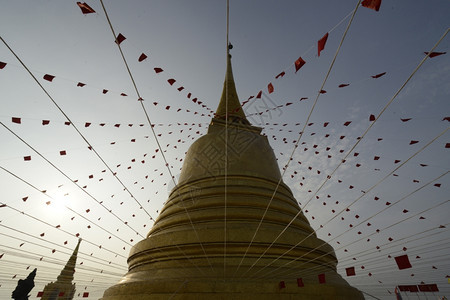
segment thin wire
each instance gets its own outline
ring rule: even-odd
[[[263,269],[270,265],[305,241],[307,239],[315,234],[326,225],[336,218],[354,204],[389,177],[413,158],[423,151],[440,137],[446,133],[450,128],[448,127],[420,149],[412,155],[400,165],[390,172],[380,180],[369,188],[366,192],[361,195],[344,208],[323,224],[323,226],[316,230],[311,232],[311,233],[289,249],[279,256],[274,260],[263,268]],[[265,254],[265,253],[275,242],[287,229],[292,223],[302,212],[301,209],[296,215],[276,238],[261,256]],[[434,181],[444,176],[450,172],[449,170],[436,178],[423,185],[407,196],[408,197],[414,193],[420,190],[430,184]],[[307,254],[319,248],[317,247],[307,253]],[[384,209],[386,210],[392,206],[390,206]],[[359,225],[368,220],[366,220],[357,225]],[[407,197],[400,199],[402,200]]]
[[[0,124],[27,146],[48,163],[67,179],[74,184],[87,195],[120,221],[120,222],[124,224],[132,230],[138,235],[142,237],[143,237],[139,232],[131,227],[128,223],[123,220],[104,205],[103,205],[102,201],[99,201],[93,196],[79,185],[60,169],[45,157],[38,151],[19,136],[2,122],[0,120]],[[3,168],[1,168],[5,171],[16,177],[14,174]]]
[[[141,235],[126,222],[124,221],[110,210],[94,197],[79,185],[61,170],[52,163],[25,141],[5,125],[1,121],[0,124],[2,125],[8,130],[37,154],[57,170],[71,182],[73,183],[90,197],[115,217],[123,224],[124,224],[132,230],[138,235],[145,238]],[[24,180],[15,174],[4,168],[0,166],[1,169],[25,183],[27,184],[41,193],[43,192],[25,180]],[[184,251],[177,246],[178,249],[194,266],[198,268],[196,264],[191,261]],[[157,250],[163,254],[170,259],[168,255],[164,253],[164,251],[160,249]],[[123,241],[122,239],[111,233],[107,231],[107,232]],[[94,224],[102,228],[102,227],[94,222],[91,222]],[[51,198],[48,194],[42,193],[45,195]],[[131,246],[127,241],[126,243]],[[79,215],[83,218],[85,217]]]
[[[269,202],[258,225],[256,230],[241,260],[237,268],[236,273],[240,267],[252,244],[260,228],[265,217],[272,202],[285,174],[287,170],[291,160],[298,146],[307,125],[316,105],[321,94],[320,92],[323,88],[333,67],[347,33],[351,25],[358,8],[360,4],[361,0],[358,0],[357,5],[353,11],[352,16],[342,37],[339,45],[337,49],[334,57],[321,86],[318,92],[315,100],[306,120],[302,130],[289,158],[283,169],[283,172],[277,184]],[[242,274],[244,275],[253,268],[254,265],[259,261],[262,255]],[[269,246],[263,254],[264,255],[271,246]]]
[[[69,235],[78,238],[76,235],[69,232],[65,230],[60,227],[58,227],[40,219],[17,209],[9,205],[5,206],[21,214],[33,219],[50,227],[54,229],[56,229]],[[107,248],[102,246],[101,249],[102,249],[109,252],[126,259],[126,257]],[[100,245],[95,244],[95,243],[85,239],[83,239],[83,241],[99,248]]]
[[[336,24],[333,28],[328,31],[328,33],[330,33],[336,29],[338,27],[352,14],[354,10],[351,10],[347,15]],[[315,46],[314,44],[313,44],[302,54],[303,57],[311,51]],[[285,72],[291,67],[295,65],[295,62],[292,63],[283,69],[283,72]],[[252,98],[254,102],[254,100],[257,98]],[[248,115],[251,116],[252,114]]]
[[[393,102],[409,81],[414,75],[433,51],[446,36],[450,29],[447,29],[438,41],[413,71],[407,79],[381,111],[372,123],[368,127],[360,138],[347,153],[344,158],[333,171],[330,175],[328,175],[324,181],[314,194],[303,207],[292,219],[288,224],[266,249],[263,253],[244,274],[251,270],[253,267],[272,246],[275,242],[287,229],[292,223],[302,212],[306,206],[312,199],[321,189],[336,171],[345,161],[345,160],[356,147],[363,139],[364,137],[392,102]],[[296,147],[297,146],[300,139],[309,120],[309,115],[308,119],[305,124],[298,140],[297,139]],[[444,133],[449,129],[447,128],[446,130],[424,147],[427,146]],[[295,147],[288,161],[287,166],[291,160],[294,152],[296,148]],[[401,165],[403,165],[413,157],[411,157]],[[321,93],[319,91],[316,101]],[[325,81],[322,85],[321,89],[324,87]],[[351,21],[350,19],[350,24],[354,16],[353,14]],[[311,115],[314,105],[310,112]],[[285,167],[285,171],[283,173],[286,171],[287,167]],[[282,178],[278,181],[281,182]],[[419,152],[423,150],[423,147]],[[270,205],[271,201],[270,201],[268,206]],[[414,157],[417,153],[413,155]],[[329,73],[328,71],[327,77]],[[268,208],[267,206],[266,212]]]
[[[151,130],[159,149],[165,163],[165,165],[171,177],[171,179],[175,187],[177,184],[175,178],[172,173],[168,162],[165,156],[159,141],[153,127],[154,127],[147,112],[143,103],[143,99],[140,94],[133,76],[126,59],[121,48],[120,43],[116,40],[116,43],[120,52],[123,61],[126,67],[131,80],[135,89],[138,99],[145,114],[147,120],[150,126]],[[188,211],[186,207],[184,207],[186,213],[188,217],[190,223],[199,242],[206,259],[212,270],[214,269],[206,253],[205,249],[192,220]],[[99,0],[101,4],[109,25],[112,33],[115,39],[116,39],[116,35],[111,21],[104,5],[103,0]],[[178,245],[175,246],[180,249]],[[179,191],[177,190],[179,195]]]
[[[376,122],[397,97],[410,80],[415,74],[426,60],[429,56],[445,37],[450,29],[447,29],[438,41],[428,53],[421,61],[416,67],[406,80],[383,108],[380,113],[376,116],[374,121],[370,123],[370,124],[363,134],[360,137],[357,141],[347,153],[338,165],[331,174],[329,174],[318,190],[314,193],[313,197],[319,192],[324,185],[344,162],[346,159],[363,139],[368,132],[373,126]],[[303,207],[302,210],[304,210],[306,206],[312,199],[311,197]]]
[[[124,184],[106,162],[89,142],[86,138],[80,131],[78,128],[72,121],[69,117],[56,102],[53,98],[41,84],[30,70],[25,64],[12,49],[0,35],[0,38],[5,45],[9,50],[16,58],[22,65],[29,74],[35,81],[48,97],[57,108],[64,116],[70,123],[70,124],[76,131],[81,137],[89,147],[89,149],[93,151],[96,155],[102,162],[122,186],[136,202],[146,213],[152,220],[153,218],[134,196],[128,188]]]
[[[120,43],[116,41],[118,48],[122,58],[135,90],[139,101],[147,119],[156,142],[164,161],[173,182],[176,187],[177,184],[175,178],[172,173],[170,169],[169,164],[165,156],[161,145],[154,130],[153,125],[143,103],[143,99],[140,94],[133,76],[126,59],[121,48]],[[113,35],[116,40],[116,35],[110,19],[103,2],[103,0],[100,0],[102,7]]]
[[[441,202],[434,206],[426,209],[420,212],[387,226],[364,237],[362,237],[357,240],[351,242],[351,243],[344,245],[337,249],[338,250],[348,247],[358,242],[366,239],[378,233],[393,227],[412,218],[431,210],[436,208],[449,202],[450,200],[446,200]],[[325,245],[346,233],[347,233],[363,223],[363,221],[352,228],[347,230],[338,236],[337,236],[323,244],[321,246]],[[289,264],[289,262],[285,264],[276,268],[265,274],[258,276],[258,278],[263,278],[274,272],[279,269]],[[410,196],[414,193],[418,191],[419,189],[402,198],[395,203],[397,203],[405,199]],[[319,258],[333,253],[335,250],[326,253],[322,256],[318,257]],[[442,175],[420,188],[421,189],[442,176]],[[371,250],[364,250],[356,254],[360,254]],[[364,222],[370,219],[382,211],[378,212],[378,213],[364,221]],[[304,262],[306,263],[311,262],[316,259],[312,260],[308,260]],[[317,267],[307,270],[310,271],[321,267]],[[295,259],[296,260],[300,259],[304,256],[302,256]],[[343,263],[342,258],[339,263]],[[355,254],[352,254],[354,258]],[[307,254],[311,252],[305,253]],[[394,241],[397,242],[399,241]]]
[[[416,237],[421,234],[427,233],[434,230],[440,229],[440,227],[435,226],[428,229],[418,233],[413,234],[409,236],[396,240],[396,244],[407,239],[411,237]],[[426,238],[429,238],[430,236],[440,234],[444,232],[442,231],[427,235],[405,242],[404,245],[411,242]],[[397,247],[399,245],[392,244],[388,242],[379,246],[380,248],[383,246],[389,245],[389,247],[382,248],[384,249],[388,249],[393,247]],[[331,252],[327,252],[329,253],[322,254],[321,256],[315,257],[314,259],[307,261],[310,262],[314,261],[326,255],[331,254]],[[337,249],[338,250],[339,250],[347,246],[343,246]],[[446,223],[448,224],[444,224],[444,226],[448,226],[450,223]],[[305,262],[300,265],[303,265],[308,262]],[[285,271],[287,270],[283,271],[281,272],[287,272]],[[379,251],[377,250],[372,250],[375,251]],[[290,271],[289,269],[288,272]]]
[[[71,255],[73,251],[73,249],[66,246],[62,246],[53,242],[49,241],[49,240],[34,236],[30,234],[8,226],[1,224],[0,225],[0,226],[6,228],[10,230],[24,235],[29,237],[34,238],[39,240],[50,244],[54,246],[61,247],[72,252],[68,253],[65,253]],[[92,261],[93,263],[102,264],[102,266],[107,266],[103,263],[109,263],[109,261],[98,257],[91,256],[82,252],[78,253],[87,256],[84,259],[88,261]],[[26,241],[14,236],[9,235],[5,233],[0,233],[0,235],[4,235],[4,236],[24,242],[35,245],[43,247],[50,250],[53,250],[53,248],[45,246],[44,245],[32,242],[29,240]],[[112,262],[110,263],[114,265],[109,265],[109,267],[121,270],[122,271],[124,270],[123,266]],[[91,257],[103,262],[100,262],[90,259]],[[64,253],[63,251],[58,250],[59,252]]]
[[[95,222],[90,220],[84,216],[74,210],[68,206],[64,204],[64,207],[68,210],[72,212],[85,220],[101,229],[112,236],[113,236],[120,240],[126,244],[131,247],[132,245],[126,241],[119,237],[114,234],[103,227],[99,225]],[[31,187],[40,193],[56,202],[56,199],[44,192],[43,191],[24,179],[10,171],[1,166],[0,165],[0,169],[1,169],[14,177],[18,179],[27,185]]]
[[[224,184],[224,276],[224,281],[226,277],[226,263],[227,241],[227,192],[228,158],[228,119],[229,121],[228,111],[228,62],[230,59],[229,54],[230,56],[229,35],[229,0],[227,0],[226,22],[226,51],[227,59],[226,57],[227,66],[227,70],[225,86],[225,101],[226,105],[225,114],[225,155]]]

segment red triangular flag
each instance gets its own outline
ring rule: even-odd
[[[349,84],[341,84],[337,87],[340,88],[341,88],[349,86]]]
[[[397,264],[399,269],[401,270],[405,269],[410,268],[412,267],[409,260],[408,255],[404,254],[406,255],[403,255],[395,257],[395,260]]]
[[[446,54],[446,52],[431,52],[429,55],[430,59],[431,58],[441,55]],[[428,52],[424,52],[425,55],[428,55]]]
[[[365,7],[372,9],[376,11],[380,11],[379,10],[382,0],[365,0],[363,1],[362,2],[362,6]]]
[[[51,122],[49,120],[42,120],[42,125],[47,125]]]
[[[278,74],[275,78],[276,79],[277,79],[284,76],[285,74],[285,73],[283,70],[282,72]]]
[[[89,5],[84,2],[83,3],[79,2],[77,2],[77,4],[81,10],[83,14],[95,13],[95,12]]]
[[[318,277],[319,283],[322,284],[326,283],[325,274],[319,274]]]
[[[346,268],[346,272],[347,276],[355,276],[355,268],[353,267],[348,267],[350,268]]]
[[[82,87],[86,85],[85,83],[79,82],[78,81],[77,86]]]
[[[173,85],[176,81],[176,80],[172,78],[167,80],[170,85]]]
[[[21,124],[21,118],[17,117],[12,117],[12,122],[14,123]]]
[[[379,78],[385,75],[387,73],[385,72],[381,73],[380,73],[376,75],[373,75],[370,77],[375,78]]]
[[[8,63],[1,62],[0,60],[0,69],[3,69],[7,64]]]
[[[259,91],[256,97],[257,98],[261,98],[262,94],[262,91]]]
[[[138,61],[139,62],[141,62],[147,58],[147,55],[143,53],[139,56]]]
[[[372,113],[369,118],[369,121],[375,121],[376,118],[375,117]]]
[[[273,92],[274,92],[274,88],[272,84],[273,83],[269,83],[268,86],[268,92],[269,94]]]
[[[295,73],[297,73],[297,71],[306,63],[300,56],[295,62]]]
[[[126,38],[120,33],[119,34],[117,37],[115,43],[116,41],[116,44],[120,45],[122,41],[123,42]]]
[[[304,287],[304,282],[303,284],[302,278],[297,278],[297,283],[298,287]]]
[[[324,51],[325,46],[328,36],[328,31],[318,42],[318,56],[320,56],[320,53],[323,49]]]
[[[155,73],[158,73],[156,74],[163,72],[163,69],[159,68],[160,67],[155,67],[154,69]]]
[[[417,143],[420,141],[412,140],[410,141],[410,145],[412,145]]]
[[[48,81],[52,82],[52,81],[55,77],[55,76],[47,74],[46,73],[43,77],[43,79],[44,79]]]

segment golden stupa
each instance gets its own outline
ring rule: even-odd
[[[178,183],[173,189],[157,220],[145,239],[138,243],[131,249],[128,260],[129,270],[119,282],[104,292],[102,300],[177,299],[258,299],[331,299],[335,300],[364,299],[362,293],[348,284],[336,271],[337,260],[333,248],[318,238],[305,217],[291,191],[283,182],[275,156],[266,136],[260,134],[262,129],[251,125],[244,114],[238,98],[232,73],[230,57],[228,53],[226,74],[222,96],[215,116],[210,123],[207,133],[192,144],[187,153]],[[325,283],[319,283],[318,275],[325,277]]]

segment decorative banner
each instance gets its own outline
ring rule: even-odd
[[[77,4],[81,10],[83,14],[86,14],[95,13],[95,12],[87,3],[83,2],[84,3],[78,2],[77,3]]]

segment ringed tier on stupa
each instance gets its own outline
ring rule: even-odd
[[[209,126],[207,134],[201,137],[190,146],[185,158],[178,184],[174,187],[152,228],[145,239],[139,242],[131,249],[128,260],[128,271],[119,282],[104,292],[102,300],[181,299],[316,299],[339,300],[364,299],[361,292],[347,283],[336,271],[337,259],[334,250],[329,244],[318,238],[300,208],[289,187],[283,182],[276,158],[266,136],[261,134],[261,128],[250,125],[242,108],[237,94],[231,66],[231,56],[227,50],[227,67],[223,91],[216,113]],[[323,282],[317,279],[322,276]]]

